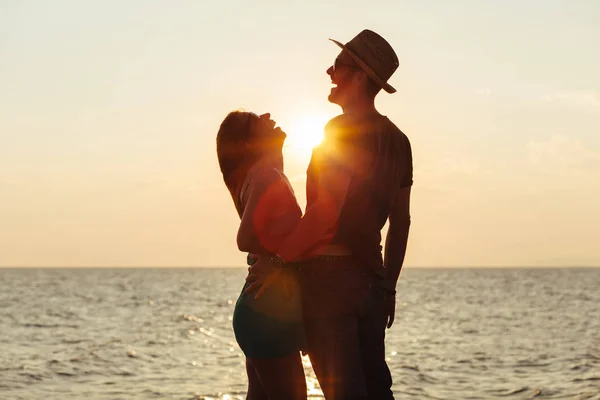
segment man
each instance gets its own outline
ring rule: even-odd
[[[345,45],[332,39],[342,50],[327,72],[334,85],[329,95],[329,101],[341,106],[343,113],[326,124],[324,143],[315,149],[307,171],[307,208],[303,219],[280,247],[276,257],[261,259],[251,268],[248,280],[255,282],[247,290],[257,291],[257,297],[265,290],[277,267],[287,267],[300,260],[306,260],[299,264],[307,340],[307,350],[324,394],[327,400],[352,399],[393,399],[391,374],[385,360],[385,329],[392,326],[395,314],[395,290],[405,254],[410,223],[409,202],[412,183],[412,154],[409,140],[389,119],[378,112],[374,104],[376,95],[383,89],[390,94],[396,90],[386,82],[398,67],[397,55],[387,41],[373,31],[364,30]],[[382,257],[381,230],[389,217],[389,228],[385,245],[385,257]]]

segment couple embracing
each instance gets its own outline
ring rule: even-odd
[[[396,286],[405,255],[410,224],[409,203],[413,174],[410,142],[401,130],[375,108],[375,97],[382,89],[391,94],[396,90],[386,82],[398,67],[398,58],[389,43],[374,31],[364,30],[346,44],[334,41],[342,50],[327,71],[334,85],[328,99],[342,108],[342,114],[327,122],[323,142],[314,149],[307,171],[306,193],[307,203],[304,215],[297,202],[293,190],[283,171],[282,148],[286,135],[268,115],[234,111],[223,120],[217,135],[217,152],[222,175],[241,220],[237,235],[238,249],[248,253],[249,275],[235,307],[233,325],[236,339],[246,357],[249,400],[300,400],[308,397],[300,353],[306,352],[327,400],[371,399],[382,400],[393,399],[391,374],[385,360],[384,333],[394,322]],[[381,230],[389,218],[389,228],[383,248]]]

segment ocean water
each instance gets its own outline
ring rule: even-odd
[[[243,283],[246,269],[0,269],[0,399],[245,399],[246,382],[243,356],[234,340],[231,324],[233,306]],[[600,399],[600,269],[406,269],[402,274],[398,289],[397,320],[387,336],[387,353],[394,380],[396,399]],[[308,362],[305,358],[310,398],[323,398]]]

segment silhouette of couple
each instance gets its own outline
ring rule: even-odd
[[[413,174],[410,142],[402,131],[375,108],[375,97],[382,89],[389,93],[396,92],[387,82],[398,66],[398,58],[389,43],[374,31],[364,30],[346,44],[334,41],[342,50],[327,71],[334,85],[327,99],[341,107],[343,113],[326,123],[324,141],[314,149],[307,171],[307,204],[304,214],[297,203],[293,190],[283,171],[282,148],[286,135],[268,115],[234,111],[223,120],[217,135],[217,152],[222,175],[241,220],[237,236],[238,249],[248,253],[249,274],[235,307],[233,325],[236,338],[245,355],[248,380],[247,399],[294,400],[308,398],[300,352],[306,352],[327,400],[366,399],[393,400],[391,374],[385,360],[384,333],[394,322],[396,286],[404,260],[410,224],[409,203]],[[389,228],[384,247],[381,246],[381,230],[389,218]]]

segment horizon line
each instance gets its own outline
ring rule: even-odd
[[[0,269],[246,269],[248,266],[152,266],[148,265],[144,266],[52,266],[48,265],[32,266],[14,266],[0,265]],[[402,267],[402,269],[513,269],[517,268],[524,269],[571,269],[600,268],[600,265],[520,265],[514,265],[496,266],[492,265],[470,266],[411,266],[407,265]]]

